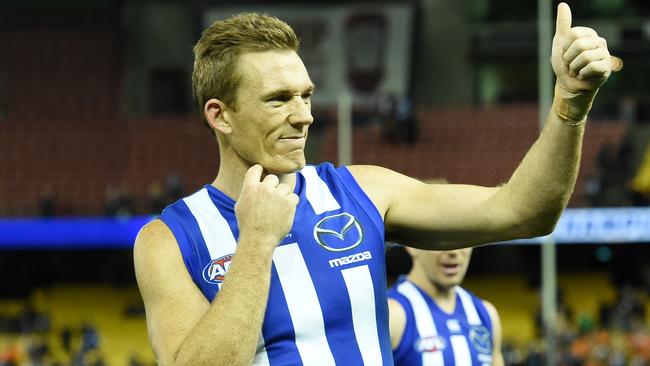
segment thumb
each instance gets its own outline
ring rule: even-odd
[[[556,29],[556,35],[563,35],[569,32],[571,28],[572,18],[570,7],[565,3],[560,3],[557,8]]]

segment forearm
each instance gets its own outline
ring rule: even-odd
[[[499,193],[500,199],[506,200],[507,204],[518,219],[520,229],[525,236],[535,236],[545,234],[552,230],[568,202],[575,185],[578,173],[585,125],[584,121],[591,105],[594,95],[582,96],[572,99],[564,97],[556,88],[556,96],[546,119],[544,129],[507,184],[503,186]]]
[[[173,365],[250,365],[254,358],[261,331],[269,291],[272,257],[272,253],[264,253],[261,248],[264,247],[254,240],[241,239],[230,266],[222,287],[207,313],[184,340],[174,355]]]

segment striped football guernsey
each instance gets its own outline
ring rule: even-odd
[[[274,251],[269,296],[259,344],[254,364],[275,366],[292,365],[318,366],[339,365],[393,365],[388,328],[388,316],[384,256],[384,224],[379,212],[345,167],[335,168],[330,162],[315,166],[307,166],[297,173],[295,193],[300,197],[291,231]],[[235,202],[211,185],[206,185],[203,189],[168,206],[160,217],[170,228],[179,244],[184,262],[196,285],[211,302],[216,296],[227,272],[230,261],[236,249],[239,233],[234,208]]]
[[[395,366],[450,366],[454,365],[471,366],[487,366],[492,365],[492,322],[482,300],[459,286],[455,286],[456,298],[456,306],[453,313],[449,314],[442,310],[427,294],[403,276],[389,291],[389,297],[399,302],[406,312],[406,324],[403,336],[398,346],[394,351]]]

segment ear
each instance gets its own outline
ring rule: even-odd
[[[228,110],[225,104],[221,101],[217,99],[210,99],[205,103],[204,108],[204,115],[206,119],[210,126],[218,132],[225,134],[230,134],[232,130],[228,114]]]

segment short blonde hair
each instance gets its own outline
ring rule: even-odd
[[[215,133],[206,120],[203,112],[205,104],[209,99],[215,98],[220,100],[232,108],[236,108],[237,91],[242,77],[237,70],[237,62],[240,55],[246,52],[261,52],[274,50],[285,51],[299,51],[299,41],[293,29],[286,23],[272,16],[255,13],[242,13],[221,21],[217,21],[205,30],[194,47],[194,63],[192,79],[192,83],[194,102],[204,124],[214,136]]]

